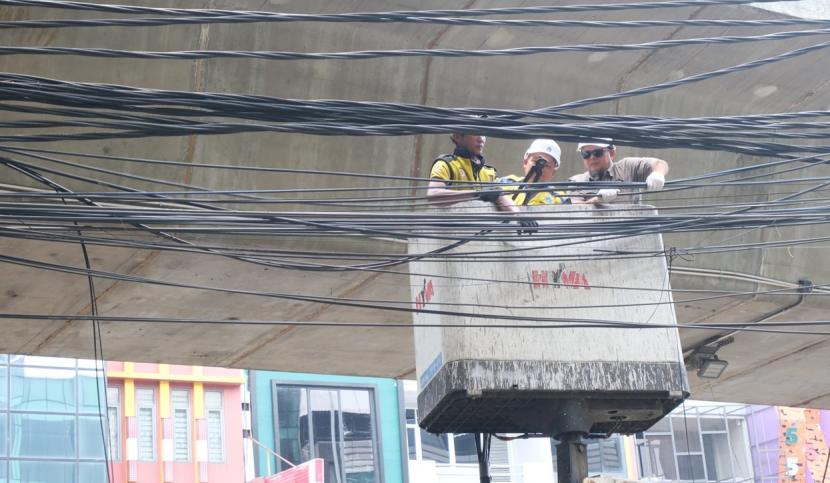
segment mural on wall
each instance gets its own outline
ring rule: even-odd
[[[825,483],[829,481],[828,474],[828,463],[830,463],[828,447],[820,423],[821,411],[816,409],[805,409],[804,411],[806,430],[805,453],[805,457],[808,469],[813,481]]]
[[[781,450],[779,454],[779,475],[784,475],[780,480],[801,483],[820,482],[825,483],[830,482],[830,478],[827,478],[828,448],[825,437],[820,425],[820,411],[815,409],[791,408],[779,407],[779,442]]]

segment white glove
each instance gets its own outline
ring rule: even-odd
[[[652,172],[645,180],[647,187],[647,191],[658,191],[663,189],[665,183],[665,179],[664,175],[658,172]]]
[[[608,203],[614,201],[617,197],[619,193],[620,189],[602,189],[598,191],[597,195],[600,199],[600,201]]]

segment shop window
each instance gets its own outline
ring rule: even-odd
[[[108,436],[109,458],[112,461],[121,461],[121,420],[120,397],[120,388],[114,387],[107,387],[107,422],[109,437]]]
[[[188,390],[182,389],[174,389],[170,391],[171,403],[173,434],[174,462],[186,462],[190,461],[191,447],[191,437],[190,394]]]
[[[225,461],[224,414],[221,391],[205,391],[205,410],[207,422],[208,463],[222,463]]]
[[[136,388],[135,393],[138,430],[138,461],[156,461],[156,407],[154,390],[151,388]]]
[[[275,383],[273,387],[273,397],[275,416],[275,430],[278,453],[293,463],[298,464],[313,458],[325,459],[325,483],[365,483],[380,482],[376,412],[374,401],[374,391],[370,388],[322,387]],[[287,469],[284,463],[278,461],[279,469]]]

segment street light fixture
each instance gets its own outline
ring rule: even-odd
[[[728,365],[728,361],[720,360],[716,355],[712,354],[710,358],[701,358],[699,368],[697,372],[697,376],[702,378],[715,379],[719,378]]]
[[[691,361],[692,367],[698,367],[697,376],[701,378],[716,379],[720,377],[728,365],[728,361],[721,360],[716,354],[719,349],[724,346],[734,342],[734,338],[730,336],[725,339],[702,345],[696,348],[691,356]]]

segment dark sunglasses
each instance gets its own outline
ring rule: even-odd
[[[580,151],[581,157],[586,160],[590,158],[593,156],[598,158],[602,156],[608,149],[609,148],[599,148],[597,149],[585,151]]]

